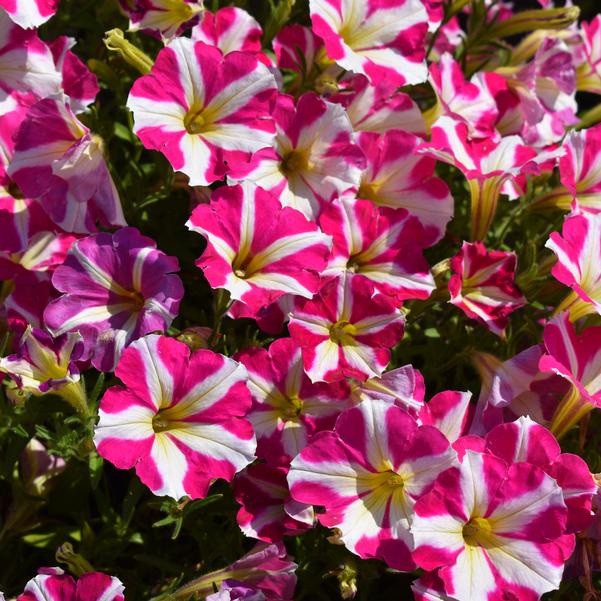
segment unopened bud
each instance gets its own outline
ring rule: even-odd
[[[105,33],[104,43],[107,48],[112,51],[118,52],[125,61],[143,74],[149,73],[153,65],[153,60],[133,44],[125,39],[123,31],[117,28]]]
[[[503,38],[515,35],[542,29],[553,30],[565,29],[578,20],[580,9],[575,6],[554,8],[522,11],[515,14],[503,21],[499,22],[491,27],[485,34],[486,39]]]
[[[55,556],[56,561],[66,565],[68,569],[74,576],[78,577],[86,573],[94,572],[94,569],[90,563],[83,557],[74,551],[73,546],[67,542],[60,546],[57,550]]]

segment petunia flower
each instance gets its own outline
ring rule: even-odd
[[[34,28],[38,27],[44,23],[55,14],[60,0],[0,0],[0,6],[16,24],[25,29]]]
[[[203,12],[203,0],[132,0],[120,0],[121,6],[130,18],[130,31],[146,30],[157,33],[166,42],[181,32]]]
[[[159,53],[150,73],[139,78],[132,87],[127,104],[134,116],[134,130],[146,148],[162,151],[175,170],[183,172],[190,178],[190,185],[206,185],[223,178],[228,168],[241,161],[246,163],[251,153],[271,145],[275,131],[270,114],[270,105],[276,89],[276,82],[269,70],[251,53],[232,52],[225,56],[217,48],[185,38],[177,38]]]
[[[321,525],[336,529],[337,537],[350,550],[363,558],[379,558],[395,569],[410,571],[415,567],[410,554],[413,547],[413,540],[409,530],[413,517],[413,507],[416,499],[426,493],[438,474],[456,463],[456,456],[445,437],[432,426],[419,427],[415,420],[398,407],[381,400],[367,400],[340,415],[333,431],[318,434],[292,463],[288,477],[291,495],[295,500],[325,507],[325,512],[317,514]]]
[[[496,103],[487,86],[481,84],[477,76],[473,77],[471,81],[466,79],[458,62],[448,53],[444,53],[437,62],[433,62],[430,66],[430,75],[429,80],[436,95],[436,103],[425,115],[426,121],[430,126],[442,115],[447,115],[466,123],[471,137],[479,138],[484,137],[496,137],[495,122],[498,116],[498,111]]]
[[[577,210],[567,216],[563,224],[562,233],[552,232],[545,246],[551,250],[557,257],[557,262],[553,267],[551,273],[558,280],[573,289],[566,298],[561,302],[556,311],[568,310],[570,314],[570,318],[574,321],[585,315],[596,313],[601,314],[601,214],[593,214]]]
[[[515,273],[517,258],[514,252],[496,251],[488,251],[481,242],[472,243],[464,242],[459,253],[451,259],[451,267],[452,275],[448,285],[451,297],[450,302],[461,309],[468,317],[478,320],[494,333],[502,337],[508,324],[510,313],[525,305],[526,301],[515,283]]]
[[[61,88],[61,73],[56,67],[50,48],[39,38],[35,30],[26,31],[14,23],[7,12],[0,8],[0,87],[7,91],[31,92],[41,98],[59,92]],[[18,0],[18,4],[36,5],[36,0]]]
[[[358,186],[362,169],[365,163],[363,154],[354,141],[352,126],[344,109],[339,105],[326,102],[312,92],[301,95],[296,105],[291,96],[279,94],[273,114],[277,129],[274,148],[266,148],[254,154],[251,161],[246,164],[240,163],[230,171],[231,178],[237,180],[250,180],[277,196],[283,205],[292,207],[302,212],[307,218],[314,219],[319,215],[322,205],[345,192]]]
[[[296,24],[291,24],[283,27],[276,35],[273,41],[273,49],[276,56],[277,66],[283,70],[295,71],[304,80],[311,79],[311,75],[317,70],[316,66],[323,54],[323,40],[317,36],[311,28]]]
[[[577,90],[597,94],[601,94],[601,15],[597,15],[589,22],[583,21],[581,24],[581,32],[584,42],[583,46],[584,52],[583,61],[578,65],[577,72]]]
[[[195,208],[187,225],[190,230],[200,233],[207,238],[207,248],[196,264],[201,268],[213,288],[224,288],[229,291],[231,298],[242,301],[255,311],[266,306],[287,293],[309,298],[316,292],[319,286],[319,274],[323,268],[330,246],[330,239],[301,213],[289,207],[283,207],[276,197],[251,182],[246,182],[241,185],[221,187],[212,194],[210,205],[200,205]]]
[[[417,153],[422,142],[420,138],[399,130],[390,130],[382,135],[372,134],[362,134],[359,142],[367,160],[367,168],[362,174],[360,186],[357,194],[358,198],[370,200],[379,206],[407,210],[410,215],[417,217],[424,229],[424,241],[429,247],[443,237],[447,224],[453,216],[454,204],[448,187],[443,180],[434,176],[435,160]]]
[[[555,409],[549,428],[557,438],[561,437],[591,411],[601,406],[601,338],[601,327],[597,326],[584,328],[581,333],[577,334],[567,312],[562,312],[551,318],[545,327],[544,334],[545,353],[539,359],[539,370],[553,373],[566,380],[570,386],[568,391],[560,401]]]
[[[282,462],[286,464],[305,447],[309,438],[317,432],[333,427],[336,418],[340,412],[350,406],[348,387],[343,383],[327,384],[321,383],[313,384],[304,372],[300,349],[291,338],[282,338],[273,342],[268,349],[256,348],[245,349],[234,357],[248,369],[248,384],[253,400],[253,405],[247,417],[253,425],[257,438],[257,455],[273,465]]]
[[[371,201],[343,198],[334,201],[323,212],[319,220],[322,231],[332,236],[333,246],[327,266],[322,272],[322,278],[337,277],[347,272],[369,280],[378,292],[389,296],[399,302],[406,299],[427,299],[436,287],[428,265],[422,253],[424,234],[420,222],[403,209],[393,209],[375,206]]]
[[[125,225],[120,200],[103,155],[103,142],[78,120],[62,95],[39,101],[30,108],[15,137],[14,155],[7,172],[15,181],[25,196],[39,199],[51,219],[65,231],[76,233],[87,233],[97,231],[97,223],[107,226]]]
[[[529,173],[538,173],[540,169],[539,165],[562,154],[561,150],[549,151],[537,153],[536,149],[526,146],[519,136],[506,136],[498,142],[488,139],[477,141],[469,141],[468,126],[464,123],[447,116],[441,116],[433,126],[431,142],[421,145],[420,151],[452,165],[459,169],[467,178],[471,199],[471,239],[476,240],[483,240],[492,224],[500,195],[505,184],[510,181],[515,183],[518,176]]]
[[[284,535],[299,535],[312,527],[314,520],[313,508],[309,505],[296,501],[290,497],[286,477],[289,467],[264,464],[255,464],[246,468],[237,475],[234,481],[234,497],[241,506],[236,518],[239,526],[246,536],[268,542],[281,541]]]
[[[100,572],[89,572],[82,575],[75,581],[73,577],[67,574],[60,568],[42,568],[38,570],[38,575],[29,581],[26,585],[23,593],[17,597],[17,601],[124,601],[124,585],[116,578]]]
[[[486,450],[509,463],[524,461],[539,467],[555,480],[562,490],[564,500],[567,510],[566,532],[573,533],[585,530],[592,522],[592,498],[597,489],[596,485],[585,461],[577,455],[569,453],[562,453],[558,442],[549,430],[533,421],[528,417],[522,417],[512,422],[499,425],[486,434]]]
[[[195,41],[200,41],[218,48],[225,54],[235,51],[241,51],[255,53],[261,53],[261,38],[263,31],[258,22],[247,12],[241,8],[228,6],[220,9],[214,13],[208,10],[204,11],[199,22],[191,31],[191,38]]]
[[[347,70],[366,75],[374,82],[385,78],[398,86],[424,82],[428,76],[425,62],[425,38],[428,28],[428,15],[420,0],[395,0],[383,3],[373,0],[357,3],[353,0],[310,0],[310,13],[314,32],[324,40],[328,58]]]
[[[212,481],[219,478],[229,480],[254,459],[255,440],[250,423],[243,418],[250,406],[250,395],[245,383],[247,378],[246,369],[236,361],[202,348],[192,353],[187,345],[163,336],[149,335],[134,342],[124,351],[114,373],[125,385],[110,387],[101,399],[94,439],[99,454],[120,469],[135,468],[137,474],[156,496],[167,495],[177,500],[182,497],[204,498]]]
[[[289,329],[291,336],[301,348],[305,372],[313,382],[332,382],[349,377],[361,380],[380,376],[390,359],[390,349],[402,338],[404,331],[404,313],[390,300],[382,294],[374,295],[373,286],[363,278],[357,278],[346,274],[326,284],[312,300],[300,301],[290,316]]]
[[[415,540],[414,561],[425,570],[438,570],[447,594],[458,601],[486,601],[497,596],[513,594],[516,598],[533,599],[559,586],[565,562],[574,548],[574,535],[565,535],[567,511],[559,485],[539,467],[523,462],[509,464],[495,456],[467,450],[460,465],[443,472],[437,479],[433,489],[416,501],[411,531]]]
[[[429,425],[435,427],[452,443],[456,442],[460,437],[468,433],[473,412],[473,407],[470,403],[472,392],[452,391],[441,391],[433,396],[428,402],[423,404],[419,412],[418,422],[423,425]]]
[[[73,244],[63,265],[56,269],[52,278],[53,287],[64,294],[49,304],[44,313],[45,323],[56,336],[68,332],[79,331],[83,337],[87,352],[93,355],[92,364],[98,369],[112,372],[123,349],[132,341],[150,332],[166,330],[177,313],[184,290],[180,278],[174,274],[178,269],[178,261],[157,249],[153,240],[143,236],[134,228],[122,228],[114,234],[102,233],[86,237]]]
[[[23,392],[36,396],[52,393],[58,395],[68,402],[78,411],[84,415],[88,414],[85,389],[76,362],[83,354],[82,337],[76,333],[64,334],[54,337],[43,330],[29,326],[22,335],[15,354],[0,358],[0,370],[9,376]]]
[[[341,104],[346,110],[354,130],[360,138],[363,132],[369,132],[383,134],[392,129],[399,130],[418,135],[425,135],[426,127],[420,110],[412,98],[407,94],[398,91],[397,87],[388,81],[382,79],[373,85],[365,75],[356,75],[339,81],[339,89],[336,93],[328,97],[329,101]]]

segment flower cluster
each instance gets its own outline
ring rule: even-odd
[[[0,0],[0,321],[4,384],[0,436],[14,436],[0,480],[14,492],[0,535],[42,548],[70,539],[55,556],[78,580],[57,568],[41,568],[17,601],[123,601],[121,577],[128,587],[139,565],[151,566],[156,582],[140,584],[146,597],[219,601],[292,601],[298,563],[301,598],[316,598],[321,576],[335,577],[342,596],[348,600],[381,569],[412,574],[403,581],[416,600],[534,601],[576,575],[588,593],[594,589],[592,535],[599,524],[598,457],[587,449],[600,442],[601,372],[601,125],[601,103],[583,116],[579,102],[601,94],[601,15],[586,23],[570,3],[524,11],[507,2],[422,0],[272,0],[256,12],[199,0],[121,0],[109,18],[129,22],[129,39],[117,28],[106,32],[104,52],[84,63],[72,50],[77,40],[35,29],[59,11],[50,25],[63,23],[69,8],[47,0]],[[43,521],[56,522],[50,497],[71,477],[96,500],[75,502],[69,523],[44,539]],[[155,534],[154,528],[176,524],[170,540]],[[25,475],[33,451],[45,459]],[[181,531],[190,538],[168,559]],[[154,557],[153,545],[164,545],[166,557]]]

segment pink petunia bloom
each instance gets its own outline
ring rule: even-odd
[[[449,53],[445,53],[440,58],[439,62],[430,64],[430,82],[436,94],[436,103],[427,113],[426,121],[431,125],[435,122],[437,118],[444,114],[466,123],[471,137],[495,137],[495,122],[498,116],[498,110],[494,99],[486,85],[482,85],[477,76],[470,81],[466,80],[459,63]]]
[[[482,323],[495,334],[503,337],[509,320],[509,314],[526,304],[526,300],[515,283],[515,273],[517,257],[513,252],[487,250],[481,242],[470,243],[464,242],[459,253],[451,259],[451,266],[452,275],[448,285],[451,298],[450,302],[461,309],[469,317]]]
[[[74,408],[86,413],[86,393],[76,361],[82,357],[83,347],[81,336],[75,333],[64,334],[54,338],[44,330],[28,327],[25,331],[19,342],[16,354],[0,358],[0,370],[8,375],[25,394],[38,396],[50,393],[56,394],[72,404]]]
[[[300,97],[295,107],[294,100],[291,96],[279,94],[273,114],[277,130],[274,148],[266,148],[254,154],[251,161],[245,165],[241,163],[230,171],[231,178],[238,180],[250,180],[277,196],[282,204],[297,209],[310,219],[314,219],[319,215],[322,205],[345,192],[358,186],[365,161],[363,154],[354,141],[352,126],[344,109],[339,105],[327,102],[313,93],[306,93]]]
[[[503,186],[508,182],[512,182],[519,186],[515,179],[522,174],[530,173],[537,174],[540,170],[539,165],[562,154],[561,150],[537,153],[536,149],[526,146],[519,136],[506,136],[498,142],[488,139],[477,141],[469,141],[469,130],[466,124],[447,116],[441,116],[433,126],[431,142],[422,145],[419,151],[456,167],[464,174],[468,182],[471,198],[471,239],[483,241],[492,223]]]
[[[52,284],[47,272],[27,272],[16,275],[16,278],[12,281],[13,289],[3,302],[6,313],[6,319],[10,330],[16,334],[24,332],[29,325],[38,328],[44,328],[43,314],[47,305],[58,296]],[[35,290],[36,294],[31,294],[31,290]]]
[[[321,383],[313,384],[303,371],[301,350],[291,338],[283,338],[273,341],[268,350],[260,348],[245,349],[235,356],[246,367],[249,377],[248,384],[253,400],[253,405],[247,417],[253,425],[257,438],[257,455],[273,465],[277,463],[288,464],[306,445],[309,438],[315,433],[332,427],[339,413],[350,406],[348,387],[343,383],[327,384]]]
[[[82,575],[75,581],[73,577],[67,574],[62,569],[58,568],[42,568],[38,570],[38,575],[29,581],[26,585],[23,593],[17,597],[17,601],[124,601],[124,586],[118,579],[99,572],[89,572]]]
[[[423,404],[419,412],[418,422],[423,425],[430,425],[435,427],[452,443],[456,442],[461,436],[467,434],[473,413],[473,407],[470,403],[471,397],[471,392],[451,391],[443,391],[433,396],[428,402]]]
[[[574,535],[565,535],[567,511],[560,486],[539,467],[523,462],[509,464],[496,456],[466,450],[459,468],[453,467],[439,476],[432,490],[417,501],[411,530],[415,540],[414,561],[425,570],[438,570],[447,594],[458,601],[487,601],[511,594],[520,599],[534,601],[544,593],[559,587],[564,564],[574,548]]]
[[[288,293],[310,298],[319,288],[319,274],[324,266],[330,246],[330,238],[322,233],[315,224],[307,220],[303,214],[289,207],[283,207],[276,197],[250,182],[246,182],[241,185],[222,187],[212,193],[210,205],[200,205],[195,208],[187,225],[190,230],[200,233],[207,238],[207,248],[196,264],[201,268],[212,287],[227,289],[233,299],[240,300],[256,311]]]
[[[39,27],[55,14],[58,8],[59,0],[0,0],[0,6],[9,16],[13,21],[21,27],[26,29]]]
[[[353,277],[346,274],[326,284],[312,300],[300,302],[290,315],[289,330],[292,337],[301,348],[305,372],[313,382],[325,381],[330,382],[350,377],[362,380],[380,376],[390,360],[390,350],[403,336],[405,323],[404,314],[390,299],[380,294],[374,296],[373,286],[365,279]]]
[[[336,529],[338,537],[348,549],[363,558],[379,558],[395,569],[410,571],[415,567],[410,554],[413,544],[410,528],[413,517],[413,505],[418,497],[426,493],[440,472],[452,466],[456,461],[456,455],[446,438],[434,428],[429,426],[419,427],[415,420],[398,407],[381,400],[367,400],[340,415],[333,431],[318,434],[292,463],[288,478],[292,498],[299,501],[325,507],[325,512],[317,515],[321,524]]]
[[[261,53],[261,43],[262,29],[258,22],[245,10],[235,7],[225,7],[214,13],[207,10],[203,12],[200,22],[191,30],[191,38],[195,41],[200,41],[218,48],[225,54],[235,51],[241,51],[255,53]]]
[[[62,89],[69,98],[71,108],[76,113],[84,112],[94,101],[99,91],[96,75],[89,70],[87,65],[70,50],[76,43],[76,39],[65,36],[60,36],[48,44],[51,50],[57,68],[62,74]]]
[[[375,85],[371,84],[368,78],[362,75],[356,75],[340,81],[338,92],[328,98],[329,101],[341,104],[346,110],[355,132],[361,136],[362,132],[368,132],[384,134],[391,129],[401,130],[418,135],[425,135],[426,129],[422,114],[417,105],[409,95],[398,91],[396,86],[387,81],[378,81]]]
[[[553,373],[566,380],[570,386],[568,391],[558,404],[553,415],[549,429],[559,438],[591,411],[601,406],[601,338],[601,327],[597,326],[585,328],[578,336],[567,312],[562,312],[555,316],[546,324],[544,332],[544,342],[546,353],[542,355],[539,361],[539,370]]]
[[[309,76],[314,70],[318,61],[323,53],[323,41],[310,28],[297,24],[285,25],[277,34],[273,41],[273,47],[277,62],[278,68],[293,71],[305,77]]]
[[[347,198],[334,201],[322,213],[319,223],[323,232],[332,236],[333,247],[327,266],[322,272],[322,278],[337,277],[347,272],[369,280],[378,292],[389,296],[398,302],[408,299],[427,299],[436,287],[428,265],[422,253],[423,229],[419,221],[402,209],[379,208],[368,200],[354,200]]]
[[[592,497],[597,487],[585,461],[579,456],[569,453],[561,453],[561,448],[550,431],[526,417],[520,417],[517,421],[496,426],[486,436],[486,450],[509,463],[524,461],[539,467],[555,480],[562,490],[564,501],[568,510],[567,517],[566,532],[570,533],[585,530],[592,522]]]
[[[66,332],[79,331],[83,337],[88,353],[93,354],[92,363],[97,369],[112,372],[124,347],[134,340],[150,332],[166,330],[177,313],[184,290],[180,278],[174,274],[178,269],[178,261],[158,250],[154,241],[141,235],[135,228],[122,228],[114,234],[102,233],[86,237],[74,243],[63,265],[56,269],[52,278],[53,287],[64,294],[47,306],[44,315],[45,323],[56,336]]]
[[[228,168],[241,161],[246,163],[251,153],[271,145],[275,130],[270,114],[271,103],[276,89],[276,82],[269,70],[250,53],[232,52],[225,56],[217,48],[185,38],[177,38],[159,53],[150,73],[139,78],[132,87],[127,104],[134,115],[134,130],[146,148],[161,151],[175,170],[183,172],[190,178],[190,185],[206,185],[223,178]]]
[[[145,30],[159,34],[162,39],[166,41],[170,39],[186,29],[203,11],[203,0],[132,0],[120,0],[120,4],[130,19],[129,31],[136,31]]]
[[[89,233],[97,230],[96,223],[106,226],[125,225],[120,200],[103,155],[103,142],[78,120],[62,97],[53,97],[39,101],[30,108],[16,135],[14,153],[8,172],[27,197],[39,199],[51,219],[65,231],[77,233]]]
[[[566,154],[560,158],[559,167],[562,184],[534,199],[532,209],[540,210],[559,208],[568,212],[571,208],[575,199],[581,211],[597,213],[601,211],[601,173],[599,153],[601,152],[601,124],[587,129],[569,132],[562,143]]]
[[[27,31],[12,22],[8,14],[0,8],[0,89],[7,91],[31,92],[41,97],[57,93],[61,90],[61,75],[55,64],[50,48],[38,37],[36,30]],[[24,3],[36,5],[34,0],[24,0]]]
[[[156,496],[168,495],[176,500],[186,495],[192,498],[204,498],[212,482],[219,478],[230,481],[236,473],[252,462],[256,445],[251,425],[244,417],[250,407],[251,399],[245,383],[247,376],[245,368],[235,361],[208,350],[201,349],[191,353],[187,345],[165,336],[149,335],[134,342],[124,351],[114,373],[125,385],[110,387],[101,400],[94,440],[99,454],[120,469],[135,468],[138,476]]]
[[[380,136],[373,134],[363,134],[360,138],[360,143],[367,159],[367,167],[362,176],[357,197],[370,200],[379,206],[407,210],[410,215],[417,217],[424,229],[424,242],[428,245],[432,245],[443,237],[447,224],[453,216],[454,204],[448,187],[441,179],[434,176],[435,161],[429,157],[420,156],[417,151],[423,140],[413,135],[399,130],[391,130]]]
[[[235,499],[241,506],[236,519],[242,531],[246,536],[268,542],[276,542],[282,540],[284,535],[298,535],[313,527],[314,517],[313,508],[309,505],[296,501],[290,497],[286,476],[289,468],[282,466],[274,466],[267,464],[256,464],[242,470],[234,479],[234,491]]]
[[[562,233],[552,232],[545,246],[551,250],[557,257],[557,263],[553,266],[551,274],[558,280],[573,290],[558,307],[556,311],[569,310],[570,318],[574,321],[585,315],[595,313],[601,314],[601,213],[593,214],[577,210],[571,214],[567,216],[563,224]]]
[[[314,32],[324,40],[327,57],[347,70],[366,75],[374,82],[385,78],[398,86],[424,82],[428,76],[425,62],[425,38],[428,28],[428,16],[422,3],[418,0],[394,0],[383,3],[376,0],[367,0],[358,4],[353,0],[310,0],[310,11]]]

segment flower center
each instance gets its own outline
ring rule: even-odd
[[[375,183],[371,182],[362,182],[357,193],[357,198],[364,200],[372,200],[373,202],[377,202],[379,197],[378,198],[379,185]]]
[[[206,118],[203,115],[203,107],[192,106],[184,118],[184,125],[189,134],[199,134],[206,130],[207,122]]]
[[[491,546],[492,540],[492,528],[490,523],[486,518],[475,517],[468,520],[470,521],[463,526],[462,534],[466,544],[470,546]]]
[[[159,433],[162,432],[167,431],[171,428],[170,421],[164,417],[160,410],[152,419],[152,427],[155,433]]]
[[[283,157],[281,164],[281,170],[286,174],[308,170],[310,163],[305,153],[297,150],[292,150]]]
[[[353,342],[353,337],[356,335],[357,331],[355,326],[347,321],[338,321],[330,327],[329,332],[330,340],[335,343],[345,345]]]
[[[138,312],[143,309],[145,304],[145,300],[143,296],[140,292],[134,291],[128,291],[125,296],[130,300],[132,307],[132,312]]]
[[[302,412],[303,408],[303,401],[296,395],[292,395],[285,398],[285,402],[282,407],[281,412],[283,419],[288,420],[298,418]]]
[[[348,261],[346,266],[347,270],[353,273],[354,273],[358,272],[361,266],[359,261],[358,260],[357,256],[351,256]]]
[[[385,484],[388,488],[393,489],[402,488],[404,485],[404,481],[403,477],[398,474],[394,472],[389,472],[389,476],[385,482]]]

